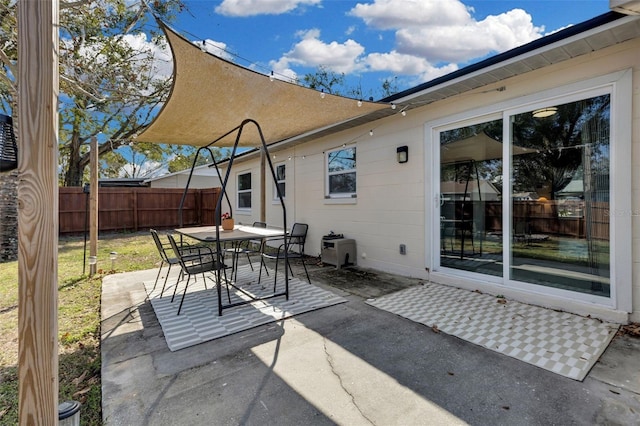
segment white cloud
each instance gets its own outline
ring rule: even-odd
[[[145,161],[141,164],[126,163],[118,172],[118,177],[123,178],[149,178],[159,176],[166,174],[168,170],[162,163],[154,161]]]
[[[360,59],[364,52],[364,47],[350,38],[341,44],[335,41],[328,43],[323,42],[320,38],[320,31],[316,29],[312,29],[307,31],[297,33],[303,39],[295,45],[290,51],[286,53],[279,59],[270,63],[273,70],[279,72],[288,69],[293,65],[311,67],[324,66],[333,71],[341,73],[349,73],[361,68]]]
[[[359,3],[348,14],[363,19],[366,24],[374,28],[383,30],[434,25],[463,25],[471,19],[467,7],[458,0],[376,0],[372,3],[365,4]]]
[[[335,72],[348,74],[356,72],[387,72],[397,75],[406,75],[415,76],[415,81],[420,83],[446,74],[458,69],[458,65],[450,64],[439,67],[435,66],[423,57],[402,53],[395,50],[387,53],[374,53],[367,55],[363,46],[352,40],[348,40],[343,43],[332,42],[328,43],[321,41],[318,28],[300,32],[295,35],[303,39],[288,52],[279,59],[270,62],[270,66],[274,71],[277,78],[287,77],[293,80],[298,76],[292,68],[296,66],[311,67],[323,66]]]
[[[234,59],[233,55],[227,51],[227,43],[215,41],[208,39],[203,41],[196,41],[192,42],[209,53],[224,59],[231,61],[235,60]]]
[[[216,13],[227,16],[243,17],[268,14],[274,15],[286,13],[296,9],[301,6],[311,5],[311,6],[320,4],[322,0],[271,0],[267,1],[263,0],[224,0],[220,5],[215,8]]]
[[[537,27],[533,25],[531,16],[522,9],[515,9],[499,15],[491,15],[479,22],[472,17],[473,9],[466,6],[459,0],[376,0],[370,4],[358,4],[350,11],[351,15],[361,18],[371,27],[384,30],[396,29],[396,50],[401,53],[425,58],[434,63],[442,61],[465,62],[484,56],[492,52],[502,52],[539,38],[543,35],[544,27]]]
[[[333,71],[347,74],[367,72],[378,72],[409,77],[417,84],[442,76],[459,69],[459,64],[467,63],[492,53],[500,53],[544,36],[544,27],[533,25],[532,16],[522,9],[515,9],[496,15],[490,15],[479,21],[474,16],[474,9],[465,5],[462,0],[373,0],[356,4],[347,14],[361,19],[370,30],[377,30],[379,39],[387,38],[389,34],[395,34],[395,45],[390,51],[365,54],[365,47],[353,38],[343,41],[322,41],[318,28],[297,33],[300,40],[287,53],[269,64],[275,73],[294,76],[296,67],[314,67],[323,66]],[[346,35],[352,35],[356,27],[352,26],[347,29]],[[240,0],[236,0],[233,4],[240,4]]]
[[[450,64],[442,67],[435,67],[425,59],[411,55],[407,55],[393,51],[388,53],[373,53],[367,56],[365,61],[370,71],[387,71],[394,74],[405,75],[413,75],[420,76],[419,78],[422,82],[453,72],[459,68],[454,64]]]

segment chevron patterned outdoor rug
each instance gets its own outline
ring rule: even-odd
[[[180,314],[177,313],[185,281],[178,283],[177,293],[173,304],[171,300],[177,276],[170,276],[163,297],[160,297],[161,281],[153,292],[154,280],[144,283],[150,302],[162,328],[169,350],[174,351],[296,315],[345,302],[344,298],[294,277],[289,278],[289,300],[282,296],[225,309],[222,316],[218,315],[217,292],[213,280],[206,279],[207,290],[201,275],[196,282],[192,277]],[[258,285],[258,269],[252,272],[249,265],[244,265],[238,268],[237,282],[245,283],[241,288],[255,297],[273,293],[273,269],[266,277],[263,270],[262,282]],[[230,286],[231,303],[243,300],[248,300],[248,296]],[[278,274],[278,292],[284,287],[284,275]],[[226,287],[223,283],[222,291],[223,303],[228,304]]]
[[[367,301],[371,305],[451,335],[575,380],[583,380],[615,335],[618,325],[576,315],[547,309],[448,286],[430,283],[404,290]]]

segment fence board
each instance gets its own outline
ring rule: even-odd
[[[136,231],[151,228],[170,228],[179,226],[178,211],[184,190],[171,188],[109,188],[99,188],[99,231]],[[59,191],[59,234],[82,233],[87,229],[88,195],[79,187],[61,187]],[[219,187],[210,189],[192,189],[188,190],[183,209],[183,226],[209,225],[214,223],[213,219],[216,202],[220,192]]]

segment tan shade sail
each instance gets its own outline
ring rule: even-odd
[[[371,102],[359,102],[353,99],[330,95],[321,96],[321,92],[278,80],[242,67],[205,52],[166,26],[162,24],[173,54],[174,64],[173,87],[169,98],[157,117],[135,140],[147,142],[201,146],[208,145],[238,126],[246,119],[254,120],[260,125],[266,142],[272,143],[384,109],[390,105]],[[239,146],[256,146],[262,144],[254,126],[247,126],[240,140]],[[235,133],[216,142],[215,146],[231,146],[235,141]]]
[[[503,143],[492,138],[483,132],[464,139],[443,145],[441,145],[441,154],[440,163],[449,163],[470,161],[474,161],[478,162],[488,160],[502,158]],[[512,148],[512,155],[520,155],[534,152],[535,150],[513,145]]]

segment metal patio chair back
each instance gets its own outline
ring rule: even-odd
[[[173,235],[169,234],[168,238],[174,253],[181,267],[183,275],[187,275],[187,280],[185,284],[177,315],[179,315],[187,292],[188,286],[192,276],[202,275],[206,290],[206,273],[214,273],[216,283],[222,282],[220,274],[221,272],[225,274],[225,284],[226,282],[226,265],[222,262],[219,263],[217,253],[207,246],[190,246],[185,249],[178,246]],[[171,302],[173,302],[177,289],[177,285],[175,286]],[[230,303],[230,294],[227,282],[227,295]]]
[[[294,223],[291,231],[286,238],[288,239],[288,249],[285,255],[285,246],[284,242],[278,247],[276,253],[270,253],[263,250],[261,261],[261,267],[259,277],[259,283],[261,278],[262,266],[266,269],[265,259],[275,260],[274,287],[274,293],[276,288],[278,264],[280,260],[291,259],[300,259],[302,263],[308,282],[311,283],[307,268],[304,260],[305,256],[304,250],[308,229],[308,224],[302,223]],[[293,276],[293,271],[289,262],[288,266],[292,276]]]
[[[171,251],[171,247],[169,243],[163,244],[159,236],[158,232],[154,229],[150,229],[150,232],[156,245],[156,246],[161,258],[161,262],[152,291],[153,292],[157,285],[163,266],[168,265],[168,270],[167,270],[162,289],[160,295],[162,298],[171,269],[173,265],[179,264],[179,260],[175,256],[170,255]],[[182,270],[176,284],[181,280],[182,276]]]

